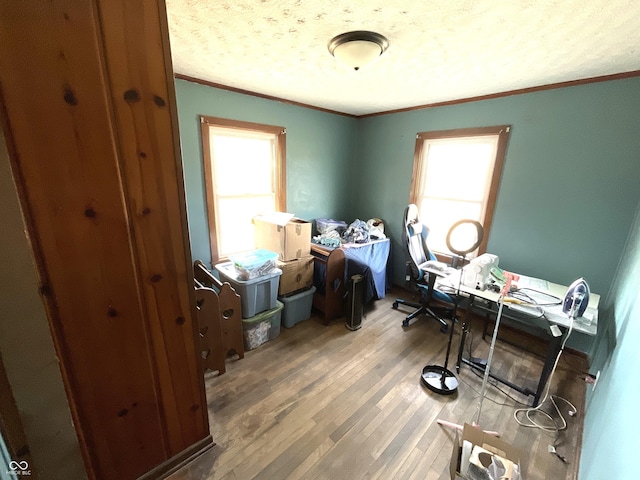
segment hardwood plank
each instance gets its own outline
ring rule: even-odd
[[[390,308],[395,294],[391,293],[367,313],[361,330],[350,333],[339,320],[324,327],[321,314],[290,329],[283,329],[279,337],[246,354],[244,360],[227,362],[227,373],[222,377],[208,377],[206,381],[212,430],[221,432],[218,448],[207,472],[186,473],[181,479],[271,478],[286,479],[447,479],[455,432],[436,423],[439,418],[456,422],[473,422],[477,411],[482,378],[464,366],[458,375],[460,386],[456,395],[438,396],[420,384],[420,371],[425,364],[443,364],[448,336],[441,334],[435,321],[423,317],[406,329],[400,328],[403,314]],[[569,428],[557,440],[571,464],[565,465],[546,451],[554,436],[518,425],[513,419],[513,410],[529,399],[502,386],[512,399],[490,384],[484,401],[481,420],[484,427],[499,430],[503,438],[521,448],[526,455],[521,461],[527,480],[570,479],[576,472],[578,445],[575,440],[582,427],[581,414],[569,419]],[[542,365],[542,358],[499,341],[494,356],[495,370],[534,387]],[[576,400],[579,411],[583,408],[584,385],[574,367],[583,368],[572,356],[569,363],[562,361],[550,390]],[[474,355],[483,356],[488,352],[489,340],[476,333],[473,343]],[[454,346],[459,340],[458,325],[454,334]],[[474,325],[474,332],[480,332],[482,324]]]

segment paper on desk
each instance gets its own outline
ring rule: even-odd
[[[568,328],[570,322],[569,317],[563,312],[561,304],[549,306],[540,307],[529,305],[511,304],[507,304],[510,309],[534,316],[539,316],[543,314],[551,322]],[[589,306],[582,316],[575,319],[574,328],[581,326],[586,327],[585,333],[595,334],[597,318],[597,310]],[[593,329],[593,333],[589,332]]]
[[[569,320],[567,315],[562,311],[562,305],[556,305],[549,307],[545,307],[545,313],[549,319],[550,315],[553,318],[562,317],[568,323]],[[583,316],[575,318],[575,321],[586,325],[590,325],[595,319],[595,314],[596,310],[590,307],[584,311]]]
[[[518,288],[524,288],[536,290],[548,290],[549,286],[549,282],[545,280],[532,277],[525,276],[521,274],[519,280],[515,283],[517,283]]]
[[[460,277],[462,270],[455,269],[451,267],[447,267],[444,272],[444,276],[440,276],[438,280],[439,284],[453,287],[457,287],[460,281]]]

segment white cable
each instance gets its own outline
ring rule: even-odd
[[[549,391],[556,368],[567,341],[572,331],[574,319],[574,314],[575,298],[572,306],[568,333],[562,343],[561,348],[555,360],[553,368],[547,381],[546,389],[544,397],[536,407],[516,409],[514,412],[514,418],[519,425],[532,428],[537,428],[547,432],[557,433],[562,430],[566,429],[567,425],[566,421],[560,411],[555,399],[561,400],[567,403],[571,407],[573,412],[577,411],[576,407],[568,400],[562,397],[555,395],[549,395]],[[549,398],[562,422],[560,427],[551,415],[541,409],[547,398]],[[546,417],[554,423],[555,428],[549,427],[536,423],[531,416],[534,412],[540,414]],[[525,417],[531,423],[525,423],[518,418],[519,413],[524,413]]]

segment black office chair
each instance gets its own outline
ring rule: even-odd
[[[405,317],[402,323],[402,327],[408,327],[411,320],[422,314],[431,316],[441,324],[441,332],[446,333],[448,329],[447,319],[452,319],[455,311],[455,302],[451,296],[434,288],[438,270],[430,267],[429,263],[437,260],[427,247],[426,240],[428,233],[427,227],[421,223],[418,214],[418,207],[414,204],[410,204],[405,209],[403,221],[404,227],[402,236],[405,247],[406,262],[410,288],[419,291],[420,297],[420,302],[414,302],[403,299],[396,299],[393,304],[393,308],[397,309],[399,304],[406,305],[417,309]],[[441,305],[433,305],[433,301],[438,301]]]

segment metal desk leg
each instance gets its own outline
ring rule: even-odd
[[[547,350],[547,353],[537,388],[535,394],[533,405],[534,407],[538,405],[544,392],[545,387],[552,372],[557,357],[561,349],[564,335],[552,336],[550,343]]]
[[[466,343],[466,338],[468,333],[470,329],[470,322],[467,318],[471,311],[475,297],[474,295],[470,295],[468,304],[466,307],[466,311],[464,315],[464,320],[461,327],[461,332],[460,341],[456,364],[455,365],[456,372],[459,373],[461,364],[465,358],[463,358],[464,352],[464,347]]]
[[[461,332],[459,348],[455,368],[458,374],[462,363],[468,363],[479,368],[484,368],[486,365],[486,359],[471,357],[468,359],[464,358],[464,347],[466,343],[466,338],[470,330],[470,322],[467,318],[468,313],[465,313],[464,320],[461,327]],[[470,312],[475,297],[472,294],[469,299],[469,303],[467,306],[467,312]]]

